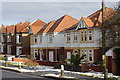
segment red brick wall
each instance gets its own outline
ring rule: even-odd
[[[21,62],[26,62],[31,60],[29,59],[23,59],[17,58],[13,58],[12,61]]]
[[[106,64],[108,71],[108,72],[112,72],[112,56],[106,56]]]

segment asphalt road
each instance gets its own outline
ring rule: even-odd
[[[2,80],[54,80],[56,79],[51,79],[37,76],[29,75],[22,73],[12,72],[14,71],[3,70],[1,71],[0,69],[0,73],[2,73]]]

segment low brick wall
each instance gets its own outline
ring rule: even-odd
[[[96,72],[101,72],[102,70],[102,66],[100,65],[91,65],[93,66],[88,66],[88,69],[94,70]]]
[[[91,70],[92,70],[96,72],[102,72],[102,66],[100,65],[94,65],[86,64],[82,64],[82,72],[87,72]]]
[[[29,59],[25,59],[17,58],[13,58],[12,61],[21,62],[26,62],[31,60]]]
[[[51,66],[55,66],[57,64],[66,64],[63,62],[56,62],[44,61],[37,61],[36,62],[40,64],[38,65],[42,65]]]

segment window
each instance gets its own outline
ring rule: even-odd
[[[84,58],[80,61],[85,62],[87,61],[87,50],[85,49],[81,49],[81,57],[82,57]]]
[[[0,52],[2,52],[2,45],[0,45]]]
[[[71,41],[70,40],[70,33],[67,33],[67,42]]]
[[[42,43],[42,35],[40,35],[40,43]]]
[[[40,60],[42,61],[43,60],[42,55],[43,57],[43,50],[41,49],[39,50],[40,56]]]
[[[82,31],[81,34],[81,41],[84,41],[84,36]]]
[[[11,34],[8,34],[7,37],[7,42],[11,42],[12,37]]]
[[[6,47],[5,49],[5,45],[3,45],[3,53],[5,53]]]
[[[34,57],[37,61],[38,59],[38,50],[36,49],[34,49]]]
[[[34,38],[34,43],[37,43],[37,35],[35,35]]]
[[[84,41],[87,41],[87,34],[85,30],[84,33]]]
[[[89,62],[93,62],[93,50],[91,49],[89,50],[88,51],[88,60]]]
[[[77,32],[74,32],[74,41],[77,41],[78,37],[77,39]]]
[[[53,42],[53,34],[49,34],[49,42]]]
[[[1,37],[1,42],[5,42],[5,35],[4,33]]]
[[[93,40],[92,33],[92,31],[88,31],[88,40],[91,41]]]
[[[22,35],[21,34],[17,34],[17,43],[21,43],[22,39]]]
[[[21,47],[17,47],[17,51],[16,49],[17,53],[16,56],[17,54],[17,56],[22,54],[22,48]]]
[[[8,45],[7,48],[7,53],[10,54],[11,54],[11,45]]]
[[[84,30],[83,32],[83,29],[80,33],[81,37],[81,42],[92,42],[93,40],[93,34],[92,30]]]

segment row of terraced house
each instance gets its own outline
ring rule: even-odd
[[[80,56],[85,55],[86,55],[86,61],[89,63],[94,63],[98,62],[102,60],[102,56],[101,47],[99,43],[100,40],[102,36],[100,31],[99,28],[102,24],[102,13],[103,15],[102,9],[101,9],[86,17],[81,17],[80,21],[68,15],[65,15],[56,20],[53,20],[48,23],[46,23],[38,19],[31,23],[27,21],[13,25],[7,26],[3,25],[1,26],[0,47],[0,52],[1,54],[5,54],[16,55],[16,56],[21,55],[31,55],[31,58],[34,59],[41,61],[58,62],[65,62],[67,58],[68,59],[71,59],[70,54],[79,54]],[[111,11],[114,11],[111,9],[106,7],[105,10],[106,15],[105,16],[109,15]]]

